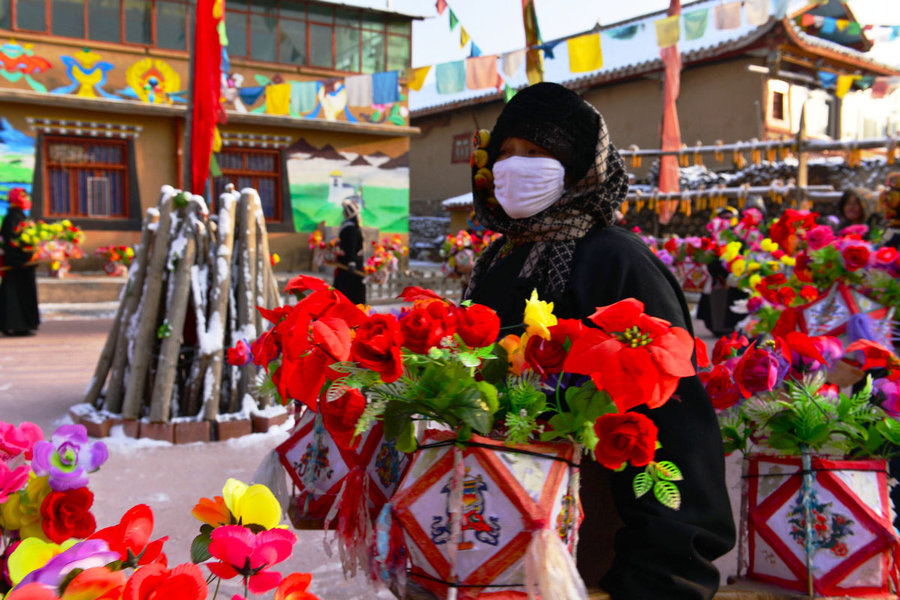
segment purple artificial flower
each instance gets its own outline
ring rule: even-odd
[[[77,543],[49,560],[44,566],[25,575],[16,588],[35,582],[57,588],[69,573],[76,569],[82,570],[94,567],[100,567],[120,559],[119,553],[110,550],[106,541],[99,539],[89,539]]]
[[[873,383],[873,390],[884,398],[881,404],[886,413],[893,418],[900,419],[900,387],[897,382],[892,381],[886,378],[878,378]]]
[[[42,441],[35,444],[33,450],[32,468],[37,476],[49,475],[49,485],[53,491],[62,491],[84,487],[88,482],[87,473],[95,471],[108,459],[108,450],[103,442],[90,443],[84,425],[62,425],[51,435],[51,441]]]
[[[670,266],[675,262],[671,254],[665,249],[661,249],[658,253],[658,257],[665,265]]]
[[[826,224],[830,226],[835,230],[840,223],[840,218],[835,215],[829,215],[825,217]]]
[[[862,339],[876,342],[888,348],[891,347],[888,332],[879,330],[873,319],[867,313],[857,313],[850,316],[847,325],[847,334],[848,338],[851,343]]]

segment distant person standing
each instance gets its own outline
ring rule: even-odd
[[[339,245],[341,252],[337,259],[339,266],[335,269],[334,287],[355,304],[366,304],[366,289],[361,273],[363,269],[363,237],[361,227],[359,206],[353,200],[344,200],[342,204],[343,215],[344,219],[339,229]]]
[[[0,234],[3,240],[3,265],[8,268],[1,273],[2,277],[0,284],[0,331],[5,335],[32,335],[39,325],[40,321],[38,306],[36,280],[36,265],[28,264],[33,256],[12,244],[17,236],[17,229],[26,219],[25,212],[31,209],[31,199],[23,188],[12,188],[8,194],[9,209],[0,227]]]
[[[892,172],[887,177],[886,186],[881,193],[881,202],[885,223],[885,231],[883,237],[884,245],[896,248],[900,248],[900,172]]]

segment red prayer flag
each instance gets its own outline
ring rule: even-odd
[[[441,15],[448,7],[446,0],[437,0],[436,5],[436,7],[438,15]]]
[[[196,26],[193,59],[193,80],[191,118],[190,157],[190,190],[196,194],[202,194],[208,177],[215,130],[217,122],[224,122],[225,114],[220,103],[220,71],[222,51],[217,28],[219,20],[223,17],[223,0],[198,0],[196,11]]]
[[[665,72],[663,92],[663,112],[660,130],[662,150],[678,150],[681,146],[681,141],[676,102],[680,89],[681,58],[677,44],[661,49],[660,54],[665,66]],[[673,155],[661,156],[660,167],[659,190],[666,193],[679,192],[679,167],[677,157]],[[671,219],[677,202],[667,202],[662,205],[660,217],[661,222],[666,223]],[[672,0],[667,14],[671,16],[680,14],[680,0]]]

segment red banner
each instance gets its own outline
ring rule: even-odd
[[[660,134],[661,138],[661,147],[664,151],[669,150],[678,150],[681,146],[681,138],[676,103],[680,88],[681,57],[676,44],[664,48],[659,52],[665,66],[663,96],[663,111]],[[666,193],[679,192],[679,171],[678,158],[673,155],[661,157],[660,163],[659,190]],[[661,203],[660,222],[668,223],[674,213],[677,206],[677,201]],[[667,14],[671,16],[680,14],[680,0],[672,0]]]
[[[220,103],[220,86],[222,51],[217,27],[219,22],[223,17],[223,0],[198,0],[196,12],[196,27],[194,45],[190,145],[190,190],[196,194],[202,194],[208,177],[216,123],[224,120],[225,115]]]

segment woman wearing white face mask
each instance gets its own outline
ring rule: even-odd
[[[627,193],[628,180],[623,161],[612,144],[600,113],[575,93],[557,84],[543,83],[521,90],[505,107],[473,169],[475,213],[485,228],[504,234],[478,258],[466,295],[468,299],[494,308],[506,328],[520,324],[526,300],[535,288],[542,299],[555,302],[554,314],[562,318],[586,318],[598,308],[632,296],[643,302],[647,313],[691,330],[690,316],[679,286],[667,268],[647,248],[637,236],[613,225],[616,211]],[[654,598],[710,599],[718,588],[719,574],[711,562],[733,547],[735,533],[724,478],[723,453],[716,415],[697,376],[683,378],[672,400],[646,414],[657,424],[661,446],[657,459],[674,461],[684,472],[682,508],[675,512],[646,497],[635,499],[631,484],[633,468],[611,474],[592,460],[581,461],[581,491],[585,519],[579,535],[578,568],[589,587],[599,583],[616,600]]]

